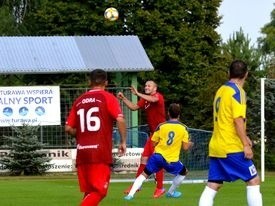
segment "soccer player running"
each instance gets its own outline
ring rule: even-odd
[[[189,135],[187,129],[185,125],[179,121],[180,109],[180,105],[173,103],[169,106],[168,112],[169,120],[165,122],[160,124],[156,129],[152,137],[152,141],[155,148],[153,155],[151,155],[145,168],[143,172],[136,179],[128,195],[124,197],[125,200],[129,200],[133,199],[135,192],[140,188],[142,184],[150,175],[163,169],[175,176],[169,189],[167,193],[166,192],[166,197],[177,198],[181,196],[181,192],[175,190],[181,183],[185,177],[187,173],[187,169],[186,168],[179,159],[181,149],[187,150],[194,144],[189,141]]]
[[[229,70],[229,81],[219,88],[215,96],[213,104],[214,130],[209,145],[209,154],[210,160],[209,164],[208,181],[207,185],[201,195],[199,202],[199,206],[212,206],[217,192],[221,188],[224,181],[231,182],[240,179],[246,182],[247,202],[249,206],[262,206],[262,196],[260,192],[260,180],[255,167],[252,161],[253,155],[251,139],[246,135],[246,95],[243,86],[248,75],[248,71],[246,63],[240,60],[236,60],[231,63]]]
[[[150,133],[150,137],[147,141],[144,147],[144,150],[142,154],[139,167],[136,176],[137,177],[142,173],[144,169],[149,157],[153,154],[154,150],[153,145],[151,141],[151,136],[155,130],[158,125],[166,120],[165,109],[164,98],[162,94],[157,91],[157,85],[154,81],[150,80],[145,83],[145,94],[139,93],[135,87],[131,87],[131,92],[140,98],[138,102],[134,103],[129,100],[120,92],[117,95],[118,98],[122,100],[127,107],[133,111],[140,109],[143,109],[146,113],[147,122],[149,127]],[[157,183],[156,188],[153,195],[154,198],[158,198],[165,193],[165,189],[163,187],[163,182],[164,176],[163,169],[156,174],[156,179]],[[131,188],[131,186],[125,190],[123,193],[128,194]]]
[[[117,98],[112,94],[106,91],[105,88],[107,85],[107,74],[104,70],[96,69],[91,72],[89,82],[91,89],[77,98],[74,102],[66,122],[65,131],[71,135],[76,135],[77,151],[76,164],[79,183],[81,192],[84,192],[84,197],[81,203],[81,206],[96,206],[106,196],[109,184],[111,171],[111,166],[113,162],[112,157],[112,139],[113,123],[116,122],[121,138],[118,150],[120,156],[126,153],[126,125],[124,117]]]

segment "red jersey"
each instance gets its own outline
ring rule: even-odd
[[[164,100],[163,96],[159,93],[158,92],[153,95],[153,96],[157,96],[159,100],[156,102],[149,102],[141,98],[138,102],[137,105],[141,108],[145,110],[146,114],[147,122],[151,133],[153,133],[159,124],[166,121],[165,108]]]
[[[74,102],[71,110],[65,124],[77,129],[76,130],[77,155],[76,162],[77,164],[90,163],[105,163],[112,164],[112,137],[113,125],[116,118],[123,115],[121,108],[118,101],[116,97],[110,93],[104,90],[91,90],[78,97]]]

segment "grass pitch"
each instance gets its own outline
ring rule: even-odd
[[[78,206],[81,200],[82,195],[79,191],[76,175],[56,176],[52,175],[51,176],[33,177],[0,177],[0,206],[27,206],[31,205],[46,206]],[[152,196],[156,185],[152,182],[145,182],[143,185],[142,190],[136,194],[134,199],[130,201],[125,201],[123,191],[132,183],[111,183],[109,189],[107,196],[100,205],[103,206],[141,206],[139,205],[148,206],[180,206],[184,205],[189,206],[197,206],[200,195],[204,188],[205,184],[183,184],[177,189],[183,193],[183,195],[180,199],[171,199],[164,196],[158,199],[154,199]],[[215,205],[231,206],[234,205],[246,205],[246,193],[245,184],[240,181],[232,183],[225,183],[223,187],[216,196]],[[261,190],[263,197],[264,205],[274,205],[274,200],[275,192],[274,188],[275,182],[275,173],[267,173],[265,181],[261,185]],[[165,185],[165,189],[169,189],[169,185]]]

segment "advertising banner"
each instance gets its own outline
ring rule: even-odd
[[[76,171],[75,163],[76,159],[76,149],[51,149],[47,150],[42,150],[45,151],[47,156],[51,158],[51,161],[49,162],[51,165],[49,169],[45,172],[72,172]],[[113,171],[116,172],[136,172],[140,163],[141,153],[142,155],[143,149],[144,148],[127,148],[127,151],[125,155],[121,157],[118,156],[117,149],[113,149],[113,156],[115,163]],[[0,150],[0,158],[7,156],[9,154],[9,150]],[[8,171],[4,166],[0,164],[0,173],[3,172],[8,172]]]
[[[61,121],[60,108],[60,90],[59,86],[27,86],[25,87],[0,87],[0,127],[15,126],[21,126],[25,124],[33,126],[41,125],[60,125]]]

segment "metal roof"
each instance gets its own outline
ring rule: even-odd
[[[19,36],[17,37],[0,37],[0,74],[46,73],[82,72],[87,72],[99,68],[107,71],[117,72],[128,71],[126,72],[149,71],[154,69],[138,37],[136,36]]]

